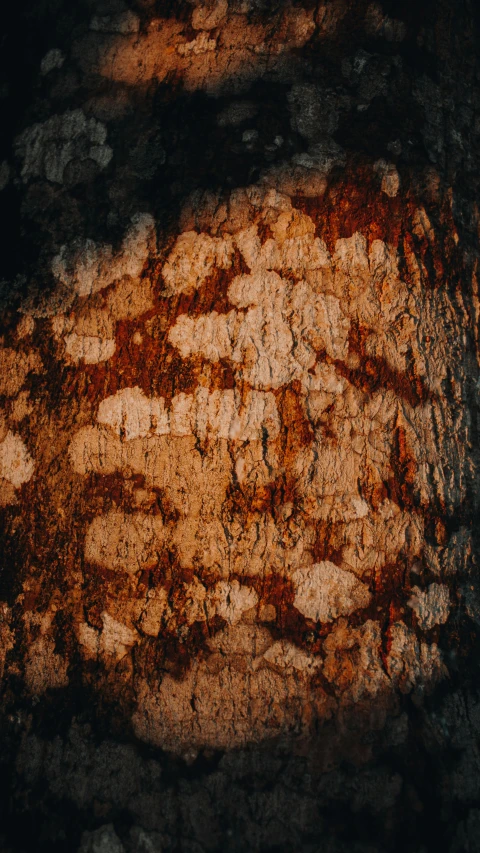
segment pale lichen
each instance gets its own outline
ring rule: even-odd
[[[304,616],[315,621],[330,622],[343,615],[348,615],[358,609],[364,608],[370,603],[371,595],[367,586],[356,578],[352,573],[341,568],[328,561],[324,561],[298,570],[291,576],[295,591],[294,605]]]
[[[416,615],[419,627],[423,630],[428,630],[436,625],[445,623],[449,617],[450,609],[450,595],[448,587],[444,585],[436,583],[431,583],[425,591],[417,587],[413,587],[412,592],[413,594],[408,602],[408,606],[413,609]]]
[[[14,488],[18,489],[32,478],[35,468],[34,461],[21,437],[9,430],[5,437],[0,443],[0,477],[11,483]]]
[[[119,251],[115,255],[111,244],[97,244],[94,240],[77,241],[71,245],[64,245],[52,261],[52,271],[56,279],[70,290],[81,296],[88,296],[127,276],[134,278],[139,276],[150,254],[154,251],[155,233],[154,219],[148,214],[140,213],[132,217],[132,224],[125,236]]]

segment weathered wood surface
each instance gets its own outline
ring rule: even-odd
[[[480,603],[478,583],[478,210],[479,158],[478,25],[470,3],[417,4],[240,2],[164,3],[82,2],[74,9],[59,2],[11,10],[3,48],[8,72],[0,201],[6,214],[0,361],[1,640],[4,777],[3,850],[159,851],[184,850],[474,851],[480,843],[480,703],[476,686]]]

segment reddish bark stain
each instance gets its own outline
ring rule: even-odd
[[[346,525],[342,522],[332,523],[327,520],[322,520],[315,523],[316,538],[312,550],[312,554],[314,562],[330,561],[336,565],[341,565],[343,552],[342,535]]]
[[[286,462],[292,453],[298,453],[299,448],[311,444],[315,436],[310,422],[304,410],[302,399],[302,388],[299,380],[295,380],[288,385],[274,391],[282,426],[280,442]]]
[[[349,158],[344,168],[335,170],[330,174],[327,188],[323,196],[311,198],[297,196],[292,199],[292,203],[311,217],[316,224],[316,235],[323,239],[331,253],[335,253],[335,244],[338,239],[351,237],[357,231],[365,235],[369,246],[376,238],[393,245],[398,245],[405,218],[407,202],[404,194],[400,192],[395,198],[390,198],[380,190],[380,183],[372,168],[371,162],[362,161],[358,158]]]
[[[367,341],[371,334],[371,330],[356,323],[352,323],[349,334],[349,352],[360,356],[360,366],[355,368],[350,367],[344,362],[339,359],[331,359],[339,373],[358,389],[371,394],[380,388],[384,388],[394,391],[396,395],[415,407],[434,397],[424,382],[416,373],[416,369],[413,360],[406,374],[392,368],[384,358],[370,355],[367,351]]]
[[[417,511],[418,507],[418,498],[416,494],[416,475],[418,467],[415,457],[408,444],[405,429],[401,426],[396,426],[390,461],[393,474],[385,484],[389,498],[397,504],[402,510]]]

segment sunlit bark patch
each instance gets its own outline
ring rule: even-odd
[[[65,307],[48,321],[55,359],[67,361],[75,382],[88,375],[88,396],[65,434],[63,472],[75,493],[80,536],[78,556],[89,578],[74,616],[74,639],[83,662],[100,661],[107,678],[112,666],[146,654],[149,642],[176,667],[175,683],[148,672],[133,709],[137,734],[172,750],[253,741],[296,726],[306,732],[314,718],[326,718],[343,705],[436,682],[446,671],[437,643],[415,634],[447,623],[450,604],[447,588],[438,583],[396,589],[394,605],[386,599],[397,581],[400,566],[431,565],[445,556],[424,542],[430,518],[461,496],[446,490],[443,460],[451,439],[451,417],[442,392],[449,344],[437,321],[446,297],[442,292],[425,302],[421,281],[400,268],[398,246],[357,232],[322,240],[315,215],[299,209],[284,192],[251,188],[232,192],[219,229],[199,203],[194,214],[202,226],[181,231],[159,264],[152,217],[137,215],[118,248],[91,242],[63,249],[53,267]],[[16,491],[33,475],[33,461],[17,435],[5,432],[2,475]],[[19,374],[9,389],[20,417],[22,387],[30,372],[43,367],[23,343],[5,351]],[[188,390],[160,392],[174,351],[179,367],[178,384],[188,368]],[[207,292],[214,296],[221,275],[222,310],[208,310]],[[228,383],[218,385],[218,364],[228,371]],[[41,652],[47,662],[51,639],[45,634]],[[265,708],[285,694],[273,715]]]
[[[81,610],[73,616],[75,641],[84,663],[97,659],[105,670],[143,651],[153,641],[177,662],[176,681],[146,678],[134,706],[136,733],[171,750],[249,742],[297,726],[306,731],[312,720],[363,698],[435,683],[446,670],[437,645],[415,635],[448,621],[450,602],[447,588],[438,583],[399,590],[386,636],[379,620],[400,561],[412,566],[438,559],[424,541],[433,507],[461,498],[447,495],[443,460],[451,439],[451,415],[442,395],[448,339],[436,322],[446,295],[424,299],[421,282],[400,269],[398,246],[358,232],[323,241],[315,217],[297,208],[286,193],[250,188],[233,192],[219,231],[199,204],[195,214],[203,226],[180,233],[159,265],[153,218],[136,215],[118,250],[94,241],[64,248],[52,263],[60,294],[70,293],[63,308],[48,320],[55,359],[68,360],[74,377],[91,376],[87,401],[65,435],[64,473],[77,495],[77,522],[83,530],[78,557],[89,573]],[[16,491],[33,476],[34,463],[20,437],[10,429],[1,442],[1,475]],[[17,370],[6,391],[18,397],[29,373],[43,367],[24,345],[2,350]],[[188,392],[159,393],[172,353],[190,372]],[[195,295],[215,291],[218,274],[225,275],[222,310],[205,310]],[[215,387],[217,364],[229,367],[228,386]],[[50,668],[50,635],[44,635],[38,657]],[[39,678],[31,671],[26,680],[40,690]],[[435,331],[427,349],[423,335]]]

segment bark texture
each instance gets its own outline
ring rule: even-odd
[[[54,0],[11,10],[3,46],[6,75],[0,177],[0,203],[6,217],[1,290],[0,403],[1,607],[0,637],[3,794],[1,849],[124,853],[178,851],[472,852],[480,848],[480,697],[478,693],[479,313],[479,81],[477,12],[467,0],[417,4],[240,0],[170,3],[83,0],[75,6]]]

